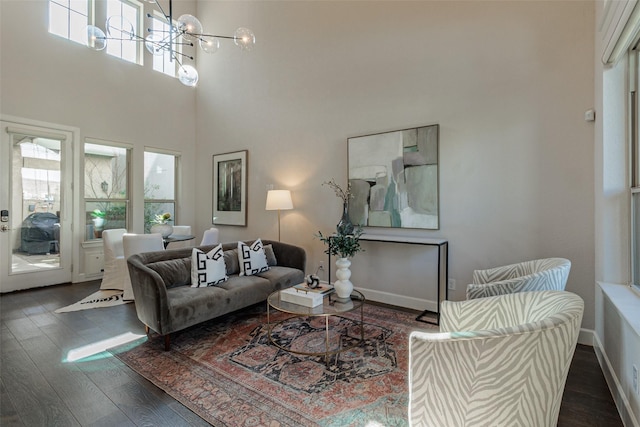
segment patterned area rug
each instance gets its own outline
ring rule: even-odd
[[[327,364],[323,356],[298,355],[281,350],[268,341],[265,307],[261,304],[236,313],[225,316],[178,333],[172,336],[172,349],[167,352],[163,351],[162,339],[157,336],[135,347],[121,348],[111,351],[122,361],[213,425],[222,427],[259,426],[407,426],[408,390],[407,386],[408,336],[412,330],[436,330],[435,326],[416,321],[414,314],[367,304],[364,308],[364,342],[353,348],[332,356]],[[273,336],[279,343],[304,352],[324,352],[326,337],[323,318],[292,319],[273,329]],[[332,318],[330,326],[330,347],[349,346],[360,340],[359,311],[340,318]],[[272,311],[272,321],[282,320],[286,316],[280,312],[274,317]]]

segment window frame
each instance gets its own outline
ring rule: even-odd
[[[168,51],[165,51],[162,56],[158,55],[153,55],[152,68],[155,71],[174,78],[178,78],[178,64],[176,60],[172,58],[169,61],[173,69],[167,72],[167,57],[170,56]],[[155,31],[156,31],[154,25],[156,22],[167,28],[168,29],[164,31],[168,31],[169,26],[166,22],[165,16],[156,9],[150,18],[151,22],[149,27]],[[177,56],[181,54],[182,50],[182,46],[178,43],[174,41],[172,44]],[[162,69],[156,68],[156,64],[162,64]],[[177,26],[177,21],[173,22],[174,27]],[[162,57],[162,61],[158,60]]]
[[[87,11],[86,15],[73,8],[71,2],[68,0],[64,1],[58,0],[48,0],[48,33],[79,44],[86,44],[86,38],[82,33],[82,32],[86,26],[94,24],[95,4],[95,0],[86,0],[87,7]],[[54,4],[58,7],[65,9],[67,17],[66,26],[66,36],[52,31],[52,12],[52,4]],[[83,26],[79,30],[80,39],[72,38],[72,18],[71,20],[72,13],[74,13],[86,17],[86,21]]]
[[[144,25],[145,9],[143,3],[137,0],[106,0],[102,11],[105,16],[105,32],[107,35],[107,47],[104,52],[111,56],[127,62],[136,64],[143,65],[144,51],[143,53],[144,43],[140,40],[144,40]],[[130,60],[122,56],[122,44],[128,41],[119,41],[111,38],[106,27],[106,20],[111,16],[108,12],[110,3],[116,3],[116,2],[120,4],[120,10],[125,5],[132,7],[136,10],[136,17],[135,22],[130,22],[134,27],[134,31],[135,35],[130,43],[134,43],[136,55],[135,60]],[[109,45],[120,42],[120,55],[109,51]]]
[[[150,153],[173,156],[174,160],[173,164],[174,168],[174,178],[173,199],[147,198],[145,193],[143,197],[143,203],[145,215],[146,215],[147,203],[162,204],[173,204],[174,208],[173,210],[172,225],[175,225],[179,223],[180,213],[179,211],[180,201],[179,189],[181,180],[181,153],[175,151],[151,147],[144,147],[143,159],[145,153]],[[151,225],[146,217],[144,220],[144,225],[145,233],[148,233]],[[143,185],[146,185],[146,176],[142,179],[144,180]],[[146,169],[146,164],[142,166]]]
[[[630,287],[640,293],[640,220],[636,219],[640,214],[640,95],[637,90],[640,86],[640,40],[629,50],[629,144],[628,148],[629,156],[628,166],[629,170],[629,228],[630,280]]]

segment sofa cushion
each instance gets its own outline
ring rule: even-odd
[[[148,267],[156,272],[163,278],[165,285],[168,289],[179,286],[187,285],[191,285],[191,257],[187,258],[178,258],[148,263],[147,266]]]
[[[274,266],[267,271],[257,274],[260,276],[270,281],[274,291],[288,288],[304,281],[304,272],[300,270],[293,268],[281,266]]]
[[[266,258],[267,260],[267,264],[269,267],[277,265],[277,261],[273,248],[274,247],[270,244],[266,245],[264,245],[264,249]]]
[[[261,239],[258,239],[250,245],[248,245],[243,242],[238,242],[238,256],[240,268],[240,276],[245,276],[254,275],[268,270],[269,268]]]
[[[232,250],[224,250],[224,257],[226,269],[228,275],[232,275],[239,274],[240,270],[238,256],[238,252],[237,248]]]
[[[207,253],[193,247],[192,254],[191,287],[204,287],[217,285],[224,282],[229,279],[226,273],[225,261],[223,254],[222,245],[218,245]]]
[[[178,287],[167,290],[167,298],[169,313],[168,319],[171,323],[167,329],[171,331],[181,330],[187,327],[251,305],[264,301],[273,290],[273,286],[264,278],[256,276],[234,276],[221,285],[195,289],[189,286]]]

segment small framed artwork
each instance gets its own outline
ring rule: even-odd
[[[246,226],[247,208],[246,204],[247,186],[247,164],[248,150],[244,150],[236,152],[214,155],[213,160],[213,224],[222,225],[227,225]]]

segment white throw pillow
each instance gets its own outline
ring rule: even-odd
[[[227,278],[224,257],[221,243],[208,253],[205,253],[197,248],[193,248],[192,253],[191,287],[204,287],[218,285],[229,279]]]
[[[254,275],[269,270],[269,268],[263,245],[261,239],[257,239],[254,243],[249,246],[242,242],[238,242],[238,258],[240,269],[240,276],[246,275],[247,276]]]

